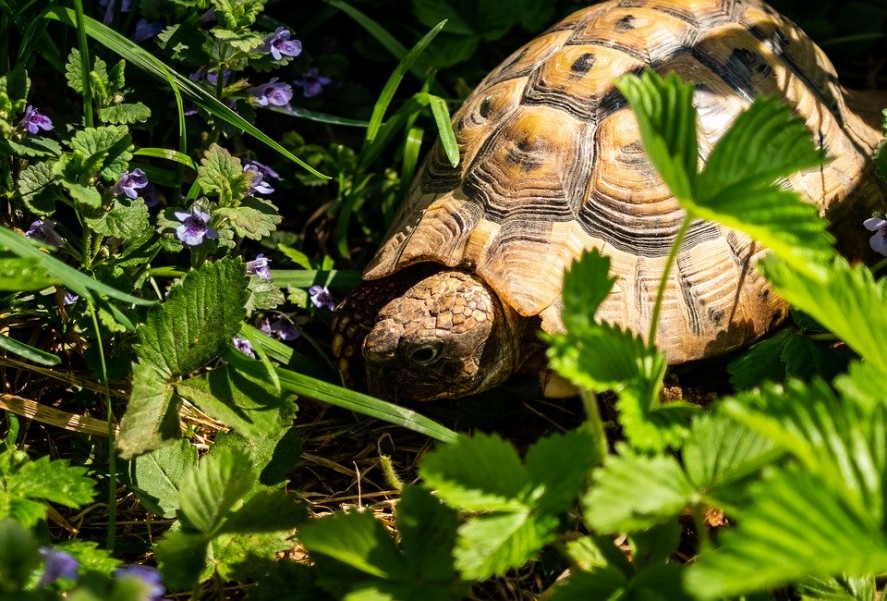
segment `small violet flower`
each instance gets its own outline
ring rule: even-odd
[[[219,74],[218,71],[211,71],[206,74],[206,80],[210,83],[214,85],[218,83],[218,78]],[[232,72],[230,69],[226,69],[222,74],[222,84],[227,85],[229,81]]]
[[[201,244],[205,238],[214,239],[218,239],[218,232],[209,226],[210,220],[210,214],[193,205],[189,212],[179,211],[174,212],[175,217],[183,223],[176,228],[176,237],[185,244],[191,246],[197,246]]]
[[[32,106],[28,104],[24,117],[21,122],[22,127],[26,128],[30,134],[34,135],[38,134],[40,129],[47,131],[54,129],[50,118],[42,114]]]
[[[288,104],[292,98],[293,94],[292,88],[289,84],[283,83],[277,83],[278,78],[274,77],[269,82],[249,89],[249,92],[252,96],[255,102],[260,106],[284,106]]]
[[[163,25],[159,22],[153,21],[149,21],[141,17],[135,24],[134,32],[129,38],[134,42],[138,44],[147,40],[155,36],[163,29]]]
[[[321,308],[325,307],[331,311],[336,311],[336,304],[326,286],[315,285],[310,287],[308,291],[311,302],[315,305],[315,307]]]
[[[246,160],[245,164],[253,167],[257,170],[263,174],[263,176],[272,178],[278,181],[282,180],[281,176],[272,168],[264,164],[254,160]]]
[[[308,316],[300,316],[293,318],[287,315],[282,315],[273,322],[267,317],[256,320],[256,327],[268,336],[276,336],[283,341],[289,341],[297,339],[301,336],[301,329],[298,327],[308,322]]]
[[[269,182],[264,181],[264,174],[258,167],[247,162],[243,167],[244,172],[252,172],[253,176],[247,192],[249,194],[270,194],[274,192],[274,188],[270,186]]]
[[[148,586],[147,595],[139,601],[163,601],[166,590],[162,582],[160,572],[153,567],[140,565],[129,565],[120,567],[115,571],[114,575],[116,579],[126,579],[135,578],[140,580]]]
[[[264,257],[263,253],[258,253],[255,259],[246,263],[246,272],[251,275],[256,275],[267,281],[271,281],[271,274],[269,268],[269,264],[270,260]]]
[[[291,39],[292,33],[283,26],[276,28],[275,32],[269,35],[257,49],[261,52],[270,52],[274,60],[279,61],[283,56],[294,57],[298,56],[302,50],[302,45],[300,41],[295,39]]]
[[[37,584],[37,588],[43,588],[53,583],[59,578],[76,579],[79,571],[79,563],[74,557],[65,552],[46,547],[39,548],[39,553],[45,563],[44,571]]]
[[[33,239],[51,244],[57,247],[61,247],[64,243],[64,239],[55,231],[55,227],[58,223],[54,220],[45,220],[37,219],[31,223],[29,229],[25,232],[25,236]]]
[[[74,304],[79,300],[80,296],[70,291],[66,291],[63,300],[63,304],[67,306]]]
[[[137,168],[132,171],[125,171],[114,185],[112,192],[113,196],[119,196],[124,193],[128,198],[133,199],[137,198],[139,193],[138,190],[145,188],[148,184],[147,176],[143,170]]]
[[[876,252],[887,257],[887,220],[875,216],[864,221],[863,224],[866,229],[875,233],[870,239],[870,247]]]
[[[232,344],[237,350],[246,355],[254,359],[256,358],[254,350],[251,343],[244,338],[238,337],[232,337]]]
[[[304,98],[310,98],[319,95],[323,90],[324,86],[328,85],[332,82],[331,78],[324,76],[320,76],[316,67],[313,67],[303,74],[300,79],[293,81],[293,85],[302,88]]]

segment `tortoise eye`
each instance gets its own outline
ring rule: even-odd
[[[419,346],[412,350],[408,356],[409,360],[414,363],[421,366],[428,366],[436,362],[440,357],[441,343],[428,343]]]

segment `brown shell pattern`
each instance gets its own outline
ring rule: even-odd
[[[453,170],[439,147],[434,148],[398,213],[389,236],[364,275],[368,280],[383,277],[414,263],[430,261],[474,271],[523,316],[541,315],[544,330],[560,330],[562,273],[584,249],[596,248],[609,256],[616,286],[597,316],[639,332],[646,331],[664,263],[684,214],[643,153],[635,117],[612,83],[619,75],[651,67],[663,74],[673,70],[696,86],[700,152],[702,161],[735,118],[758,95],[777,95],[791,105],[834,159],[824,167],[792,177],[789,184],[826,212],[857,191],[868,153],[879,135],[851,112],[830,61],[797,27],[761,2],[738,0],[614,0],[580,10],[519,50],[487,76],[453,117],[462,162]],[[786,308],[752,267],[765,251],[746,237],[708,222],[693,222],[668,282],[657,339],[672,363],[719,354],[756,338],[782,317]]]

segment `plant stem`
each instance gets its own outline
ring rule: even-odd
[[[94,127],[90,74],[91,68],[91,62],[89,59],[89,51],[86,30],[84,20],[84,13],[82,0],[74,0],[74,10],[76,19],[78,38],[78,45],[80,53],[81,73],[82,96],[84,108],[84,122],[87,127]]]
[[[647,344],[651,348],[655,346],[661,307],[671,270],[676,260],[677,255],[679,251],[692,219],[691,215],[687,213],[677,233],[669,253],[658,288],[649,331]]]
[[[110,391],[107,374],[107,368],[100,328],[95,307],[92,301],[88,301],[91,316],[95,335],[101,368],[101,378],[106,406],[108,433],[108,475],[109,479],[108,504],[108,526],[106,544],[108,551],[114,551],[116,539],[116,459],[115,428]]]
[[[602,418],[599,410],[597,398],[595,394],[589,390],[583,389],[580,394],[585,410],[587,416],[585,422],[596,442],[598,446],[598,451],[600,460],[598,464],[600,465],[608,455],[608,446],[606,434]]]

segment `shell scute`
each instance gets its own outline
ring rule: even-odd
[[[827,213],[858,216],[864,194],[879,200],[884,193],[872,180],[867,156],[880,134],[851,111],[829,60],[797,27],[757,0],[612,0],[575,13],[510,56],[481,82],[453,118],[462,161],[458,169],[450,167],[439,147],[433,150],[397,215],[389,235],[365,273],[367,279],[381,278],[415,263],[430,262],[476,272],[507,303],[524,316],[540,316],[543,330],[560,330],[562,272],[585,250],[595,248],[610,256],[615,287],[598,311],[599,318],[645,334],[666,258],[684,215],[643,151],[635,117],[612,82],[619,76],[649,66],[662,73],[675,71],[695,86],[694,102],[698,115],[699,160],[704,162],[726,130],[757,95],[774,95],[786,100],[834,159],[821,168],[794,175],[785,182]],[[758,337],[785,314],[785,306],[753,267],[766,251],[744,236],[711,223],[696,220],[689,229],[667,284],[657,340],[673,363],[726,352]]]

